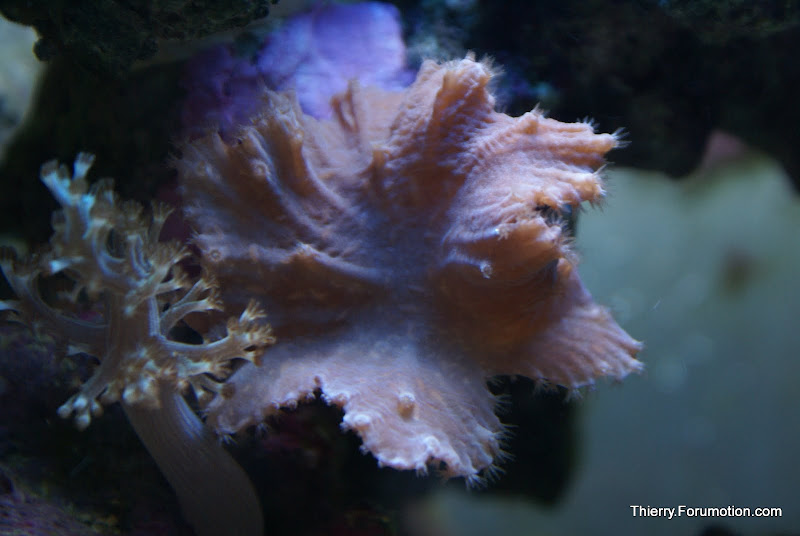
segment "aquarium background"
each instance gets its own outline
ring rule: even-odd
[[[455,534],[486,534],[501,527],[510,534],[699,534],[709,526],[723,527],[735,534],[792,534],[800,522],[796,507],[800,470],[795,461],[800,443],[800,430],[793,418],[799,403],[795,383],[799,373],[796,349],[800,339],[796,326],[800,297],[797,275],[800,268],[800,205],[782,168],[764,155],[744,154],[675,182],[659,174],[619,168],[609,174],[610,196],[603,209],[581,214],[577,241],[583,255],[582,274],[597,300],[610,305],[623,325],[647,344],[642,357],[648,367],[643,375],[587,393],[580,401],[579,461],[573,482],[560,503],[548,509],[512,498],[490,499],[443,493],[437,503],[452,516]],[[659,507],[695,506],[782,507],[783,518],[633,518],[630,504]]]

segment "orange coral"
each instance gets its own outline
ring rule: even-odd
[[[259,115],[227,144],[214,134],[185,146],[178,166],[188,206],[187,215],[198,231],[197,243],[218,276],[226,303],[236,308],[255,297],[267,307],[279,342],[266,351],[261,367],[247,364],[234,374],[209,408],[209,422],[222,432],[233,432],[316,394],[345,410],[343,427],[357,431],[381,465],[423,471],[433,460],[446,463],[446,474],[474,477],[499,455],[502,426],[493,411],[494,401],[484,382],[495,374],[520,374],[570,388],[584,386],[605,375],[618,379],[642,367],[635,357],[640,348],[589,295],[580,282],[562,216],[564,208],[601,200],[603,155],[619,143],[613,134],[598,134],[586,123],[566,124],[546,118],[537,109],[516,119],[495,111],[490,91],[491,67],[470,58],[444,64],[425,61],[414,84],[403,94],[352,85],[333,101],[334,119],[320,122],[302,113],[293,95],[267,92]]]

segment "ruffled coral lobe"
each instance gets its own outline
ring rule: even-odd
[[[495,111],[490,91],[491,67],[470,58],[444,64],[425,61],[414,84],[403,93],[351,86],[333,101],[333,119],[321,122],[303,114],[292,94],[266,92],[260,113],[228,143],[215,134],[185,145],[179,166],[189,219],[197,230],[197,243],[219,277],[225,303],[235,311],[254,297],[267,309],[278,343],[266,351],[260,367],[247,363],[228,380],[228,389],[209,406],[209,422],[221,432],[233,432],[316,395],[345,409],[343,427],[356,431],[381,465],[423,471],[433,462],[445,462],[446,474],[474,477],[499,455],[502,429],[485,379],[497,374],[519,374],[574,389],[592,383],[599,375],[620,378],[642,366],[634,357],[640,348],[589,295],[578,278],[574,255],[560,216],[565,207],[600,201],[604,192],[599,172],[606,152],[618,145],[614,134],[595,134],[590,124],[561,124],[535,110],[516,119]]]

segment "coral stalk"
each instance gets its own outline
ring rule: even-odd
[[[260,504],[255,491],[246,473],[225,450],[217,437],[197,416],[177,391],[161,388],[159,392],[159,409],[155,410],[139,405],[123,405],[129,421],[177,495],[185,518],[189,520],[198,536],[221,536],[231,534],[254,536],[262,536],[264,523]]]

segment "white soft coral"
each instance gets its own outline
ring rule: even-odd
[[[186,404],[181,394],[190,387],[200,401],[217,392],[233,358],[254,361],[264,346],[273,343],[270,327],[261,321],[264,314],[251,302],[238,317],[228,321],[226,335],[194,345],[171,338],[172,329],[190,314],[221,310],[214,280],[204,272],[194,283],[178,265],[191,254],[187,247],[157,240],[169,210],[162,206],[155,207],[151,216],[146,216],[139,204],[118,201],[108,181],[100,181],[90,188],[86,176],[94,157],[84,153],[77,156],[71,177],[66,167],[51,161],[43,166],[40,177],[63,208],[52,216],[54,232],[49,247],[23,261],[9,248],[0,252],[0,266],[18,299],[0,303],[0,311],[11,310],[37,331],[67,343],[68,353],[87,353],[100,362],[92,377],[57,411],[61,417],[73,417],[81,430],[102,412],[102,405],[121,400],[134,427],[178,494],[199,534],[221,534],[221,526],[239,526],[245,535],[260,532],[261,514],[248,480]],[[68,285],[54,296],[40,290],[44,280]],[[220,503],[232,505],[228,514],[217,515],[226,510]],[[212,509],[202,505],[205,500],[216,503]],[[229,497],[217,497],[223,489]]]
[[[148,219],[136,203],[119,203],[108,181],[100,181],[90,189],[85,177],[94,157],[84,153],[76,158],[72,178],[64,167],[51,162],[42,167],[41,178],[63,208],[53,216],[54,233],[49,248],[23,263],[10,252],[3,254],[0,264],[19,300],[5,306],[16,310],[36,328],[68,342],[73,353],[84,352],[97,358],[100,364],[92,377],[58,411],[62,417],[74,416],[79,429],[88,426],[92,416],[101,413],[101,404],[122,400],[126,403],[158,407],[160,385],[192,386],[199,397],[216,385],[207,375],[219,378],[224,375],[227,363],[234,358],[254,359],[257,354],[254,350],[272,341],[268,326],[257,322],[264,315],[252,304],[236,320],[229,322],[227,335],[219,340],[190,344],[171,339],[169,333],[178,322],[191,313],[218,310],[220,306],[212,279],[205,274],[192,284],[178,264],[189,255],[188,249],[176,243],[159,242],[158,237],[169,210],[158,205]],[[38,290],[39,277],[63,274],[73,282],[71,290],[60,294],[61,308],[45,301]],[[89,321],[71,315],[83,300],[96,305],[97,319]]]

